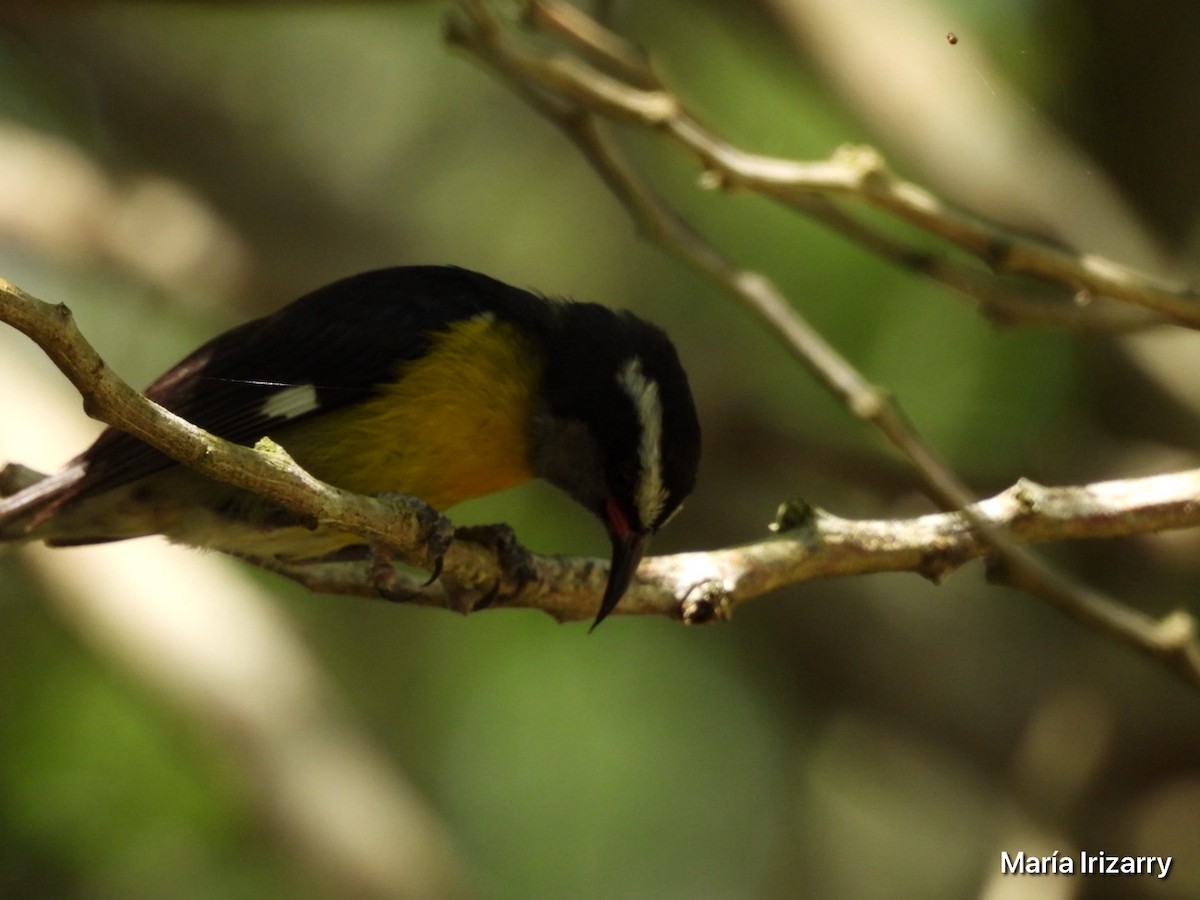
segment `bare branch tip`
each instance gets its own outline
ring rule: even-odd
[[[1183,610],[1176,610],[1165,617],[1158,622],[1155,630],[1157,639],[1163,648],[1175,652],[1181,652],[1197,642],[1197,620],[1189,613]]]
[[[708,168],[701,171],[697,178],[697,185],[701,190],[708,191],[714,191],[726,188],[730,186],[730,180],[727,173],[715,168]]]

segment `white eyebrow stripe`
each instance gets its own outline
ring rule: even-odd
[[[271,395],[262,404],[261,411],[264,416],[275,418],[292,419],[316,410],[320,405],[317,395],[317,390],[315,384],[301,384],[288,387]]]
[[[618,370],[618,382],[632,401],[640,426],[639,456],[640,474],[635,495],[635,500],[642,526],[650,527],[657,521],[667,501],[667,491],[663,483],[662,468],[662,411],[658,383],[644,374],[639,357],[631,357]]]

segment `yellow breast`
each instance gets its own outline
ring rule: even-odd
[[[427,355],[401,366],[393,383],[382,387],[378,395],[353,407],[314,417],[277,439],[304,466],[318,478],[362,494],[393,492],[415,495],[440,510],[465,500],[507,488],[532,479],[530,435],[541,372],[537,352],[516,329],[488,314],[462,321],[436,337]]]

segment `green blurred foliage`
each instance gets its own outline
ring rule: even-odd
[[[1156,668],[1025,598],[988,587],[973,570],[937,588],[905,575],[809,585],[752,603],[730,627],[686,631],[666,622],[614,619],[591,637],[531,613],[497,612],[470,617],[305,594],[267,578],[361,721],[449,822],[489,898],[955,898],[980,895],[1000,856],[1033,833],[1097,851],[1173,852],[1140,844],[1144,823],[1172,822],[1193,867],[1145,896],[1184,897],[1199,884],[1195,813],[1156,800],[1195,789],[1200,735],[1193,697]],[[0,249],[5,275],[38,295],[72,304],[86,333],[125,377],[142,383],[215,331],[351,270],[392,263],[453,262],[543,290],[629,306],[669,327],[695,383],[708,445],[699,491],[655,547],[663,553],[760,538],[777,502],[798,495],[839,513],[881,517],[925,510],[910,475],[763,331],[710,285],[645,244],[571,147],[487,74],[441,44],[442,4],[132,4],[54,11],[7,10],[0,21],[0,111],[9,120],[70,137],[116,177],[150,171],[183,181],[237,228],[253,256],[250,286],[232,298],[175,297],[99,265],[63,265],[14,246]],[[254,823],[244,784],[207,754],[207,744],[60,629],[16,558],[0,560],[0,895],[16,897],[305,897],[295,866]],[[1100,460],[1124,461],[1111,411],[1135,400],[1091,386],[1108,359],[1064,335],[997,330],[941,292],[760,199],[700,192],[692,164],[643,136],[630,136],[629,149],[691,220],[742,265],[765,270],[866,376],[894,391],[915,423],[983,492],[1025,475],[1054,482],[1092,477]],[[627,25],[710,125],[751,150],[820,158],[844,142],[887,141],[858,124],[756,4],[630,3]],[[1040,23],[1078,21],[1085,3],[946,4],[948,29],[968,20],[1034,102],[1067,105],[1088,49]],[[1056,557],[1161,610],[1195,599],[1196,561],[1129,540],[1106,569],[1107,548],[1065,548]],[[536,550],[604,554],[600,529],[546,487],[533,486],[456,511],[461,521],[507,521]],[[1078,897],[1118,897],[1129,885],[1086,883]],[[1090,744],[1070,741],[1076,722],[1097,722]],[[1159,569],[1183,572],[1193,589],[1165,583]],[[1073,767],[1074,756],[1091,747],[1098,761]]]

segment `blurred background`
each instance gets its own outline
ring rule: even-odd
[[[615,617],[593,635],[532,612],[498,611],[469,616],[312,594],[258,572],[151,540],[131,547],[0,557],[0,896],[65,898],[347,896],[265,797],[271,776],[245,763],[243,735],[205,718],[123,655],[122,640],[79,612],[96,595],[119,616],[136,589],[89,568],[99,555],[131,552],[129,578],[170,613],[248,590],[320,687],[321,709],[387,772],[373,796],[411,800],[441,830],[470,896],[493,898],[1014,898],[1188,898],[1200,895],[1200,698],[1161,668],[1026,596],[986,585],[976,564],[937,587],[909,574],[811,583],[749,603],[728,626],[687,629],[666,621]],[[442,44],[445,3],[54,3],[7,3],[0,11],[0,277],[74,310],[85,334],[126,381],[143,385],[203,339],[342,275],[391,264],[456,263],[538,290],[632,308],[670,331],[690,372],[707,441],[699,489],[653,549],[664,554],[761,539],[778,503],[797,496],[845,517],[901,517],[932,510],[899,460],[830,398],[731,300],[644,241],[571,146],[484,70]],[[820,159],[847,141],[875,144],[899,172],[982,214],[1163,274],[1195,280],[1200,220],[1200,78],[1194,66],[1200,7],[1187,0],[1132,6],[1112,0],[933,0],[697,2],[611,3],[618,28],[647,47],[664,75],[706,122],[747,150]],[[646,135],[627,135],[628,151],[677,206],[740,264],[766,272],[870,379],[894,391],[914,422],[983,496],[1024,478],[1075,483],[1194,467],[1200,433],[1200,355],[1194,333],[1157,332],[1117,339],[991,325],[968,304],[757,198],[699,192],[692,164]],[[97,430],[51,365],[22,336],[1,328],[0,456],[49,470],[75,454]],[[1153,615],[1196,606],[1200,543],[1186,533],[1045,548],[1058,564]],[[600,527],[548,488],[534,485],[453,511],[455,521],[506,521],[536,551],[606,555]],[[999,879],[1002,851],[1174,855],[1171,878]],[[152,576],[210,562],[236,588],[199,590],[191,579]],[[242,629],[183,629],[183,640],[238,653]],[[274,696],[256,675],[239,682],[239,700]]]

